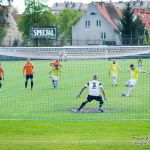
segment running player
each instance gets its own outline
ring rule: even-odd
[[[127,81],[125,85],[125,87],[129,88],[128,89],[126,93],[122,92],[122,96],[129,96],[132,92],[133,91],[138,79],[138,76],[139,72],[145,73],[145,71],[143,71],[136,69],[134,65],[132,64],[131,63],[130,68],[131,69],[127,70],[131,72],[131,76],[130,80]]]
[[[4,71],[0,62],[0,91],[1,93],[2,84],[2,80],[4,80]]]
[[[52,84],[54,88],[56,88],[58,84],[58,81],[61,75],[61,69],[57,64],[54,69],[53,67],[49,74],[49,77],[52,77]]]
[[[27,87],[29,78],[31,81],[31,91],[33,88],[33,79],[34,67],[30,59],[28,59],[26,64],[24,65],[23,70],[23,77],[25,73],[26,77],[25,86],[26,89]]]
[[[119,67],[118,62],[117,64],[115,59],[114,58],[112,64],[110,64],[109,71],[109,75],[112,74],[112,84],[115,86],[117,86],[118,82],[117,79],[118,81],[118,75]]]
[[[80,97],[80,96],[85,89],[87,88],[89,89],[89,93],[87,97],[87,100],[83,102],[79,108],[78,107],[77,112],[81,112],[79,111],[88,103],[94,100],[98,101],[99,103],[99,109],[97,109],[101,112],[104,112],[102,108],[103,102],[103,100],[100,94],[100,88],[103,94],[104,98],[104,100],[108,101],[107,100],[102,84],[98,81],[98,76],[96,75],[93,76],[93,81],[88,82],[81,90],[78,96],[77,97],[77,98]]]

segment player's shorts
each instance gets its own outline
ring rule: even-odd
[[[116,74],[112,74],[112,78],[115,79],[116,79],[118,75]]]
[[[27,74],[26,76],[26,80],[31,79],[33,79],[33,74]]]
[[[57,81],[58,81],[58,77],[54,76],[52,76],[52,80]]]
[[[94,100],[99,101],[102,105],[103,103],[103,101],[101,96],[100,95],[98,96],[94,96],[88,95],[87,100],[89,102],[93,101]]]
[[[137,82],[137,80],[135,79],[129,79],[131,80],[127,81],[126,85],[127,84],[131,86],[135,86]]]
[[[138,67],[142,67],[143,66],[140,62],[138,65]]]
[[[2,80],[2,77],[0,77],[0,80]]]

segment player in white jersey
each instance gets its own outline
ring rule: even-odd
[[[99,102],[99,109],[97,109],[101,112],[103,112],[102,106],[103,104],[103,100],[100,94],[100,88],[102,92],[105,100],[107,101],[107,99],[102,85],[98,80],[98,79],[97,75],[94,75],[93,80],[94,81],[91,81],[84,86],[81,90],[78,96],[76,97],[80,97],[80,96],[85,89],[88,88],[89,92],[86,102],[85,100],[77,110],[77,112],[81,112],[80,111],[87,103],[92,101],[95,100]]]

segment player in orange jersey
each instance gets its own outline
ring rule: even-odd
[[[31,91],[33,88],[33,79],[34,67],[30,59],[28,59],[26,64],[24,65],[23,70],[23,76],[26,75],[25,88],[27,88],[29,78],[30,80],[31,78]]]
[[[51,61],[50,66],[52,66],[54,69],[57,65],[58,66],[62,68],[62,64],[57,60],[52,62]]]
[[[0,91],[1,93],[2,84],[2,80],[4,80],[4,71],[0,62]]]

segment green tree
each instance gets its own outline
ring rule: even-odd
[[[122,12],[122,18],[120,20],[121,24],[120,25],[120,30],[122,38],[122,44],[132,44],[132,39],[134,30],[133,32],[134,21],[133,20],[134,16],[132,8],[130,4],[130,2],[128,2]]]
[[[0,46],[2,43],[3,39],[5,36],[7,32],[6,33],[8,25],[7,21],[8,13],[7,7],[5,6],[0,5],[0,9],[1,7],[0,12]]]
[[[150,40],[148,30],[145,30],[144,35],[144,44],[146,45],[150,45]]]
[[[24,38],[25,39],[31,38],[30,37],[30,28],[33,26],[44,26],[57,25],[57,21],[56,17],[52,14],[51,10],[46,5],[39,1],[38,2],[35,0],[26,0],[25,3],[25,7],[26,5],[25,11],[22,15],[19,20],[18,26],[20,31],[21,31]],[[38,40],[36,40],[34,41],[36,46],[38,45]]]
[[[143,24],[141,19],[139,18],[141,17],[137,17],[134,21],[134,13],[132,8],[130,4],[130,2],[128,2],[122,12],[122,18],[120,20],[121,24],[120,25],[120,30],[122,38],[122,44],[133,45],[139,44],[143,44],[144,38],[144,29],[145,25]]]
[[[139,44],[143,44],[144,39],[144,35],[145,25],[143,24],[141,19],[139,18],[141,17],[137,17],[134,22],[133,29],[133,44],[135,45],[136,44],[141,45]]]
[[[72,9],[65,9],[61,11],[59,15],[59,27],[60,39],[61,39],[65,40],[63,39],[70,40],[71,42],[72,36],[72,26],[78,21],[82,14],[79,12]]]

